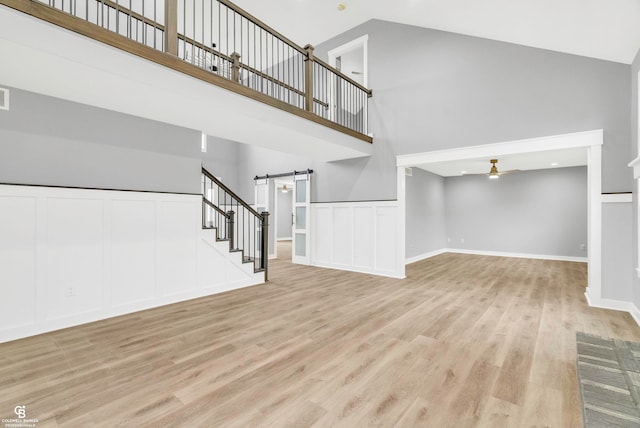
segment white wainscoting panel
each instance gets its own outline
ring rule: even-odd
[[[0,342],[7,341],[180,301],[204,296],[264,282],[264,273],[254,274],[252,264],[242,264],[242,253],[228,253],[228,242],[216,242],[214,231],[201,229],[201,196],[188,195],[25,186],[0,185]]]
[[[339,266],[349,267],[353,265],[353,242],[354,238],[353,223],[353,207],[343,207],[339,206],[333,208],[333,229],[332,233],[333,237],[332,252],[333,256],[332,261],[334,265]]]
[[[46,221],[44,225],[46,231],[44,275],[42,279],[46,293],[47,308],[46,315],[47,320],[55,320],[66,317],[79,315],[99,310],[102,305],[104,254],[104,201],[100,199],[65,197],[47,197],[46,202]]]
[[[398,207],[396,201],[369,201],[363,202],[312,203],[312,228],[311,232],[312,242],[311,265],[332,268],[395,277],[403,277],[402,266],[397,266],[398,252]]]
[[[37,237],[36,222],[36,198],[30,197],[17,197],[0,195],[0,326],[7,328],[15,328],[35,324],[36,267],[36,242]]]
[[[112,307],[119,307],[124,305],[152,300],[155,296],[156,268],[156,201],[122,200],[114,200],[112,204],[111,243],[111,273],[110,284],[111,294],[110,298]]]
[[[332,263],[333,231],[333,207],[329,206],[324,206],[327,204],[312,204],[312,264],[316,264],[327,265]]]
[[[161,296],[170,296],[183,294],[193,290],[196,286],[197,267],[198,223],[198,212],[193,210],[193,203],[188,201],[163,201],[158,203],[158,213],[157,230],[158,244],[157,249],[158,271],[157,285]]]
[[[365,270],[372,270],[374,267],[374,235],[370,233],[373,229],[374,218],[373,215],[374,207],[357,207],[353,207],[353,235],[359,238],[354,242],[353,253],[353,264],[355,268]]]

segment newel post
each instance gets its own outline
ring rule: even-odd
[[[306,57],[304,61],[305,67],[304,75],[305,77],[305,110],[312,112],[314,103],[313,100],[314,96],[313,92],[314,82],[314,75],[313,71],[314,59],[314,47],[309,44],[304,47],[306,53]]]
[[[235,211],[231,210],[227,212],[228,219],[227,226],[228,230],[227,231],[227,236],[229,240],[229,250],[231,251],[235,250],[235,238],[234,234],[235,218]]]
[[[165,0],[165,23],[164,42],[165,52],[169,53],[176,56],[178,55],[178,37],[177,33],[178,9],[177,0]]]
[[[264,277],[265,283],[268,279],[268,262],[269,240],[268,234],[269,222],[269,213],[265,211],[261,213],[262,220],[261,241],[261,266],[264,270]]]
[[[230,56],[232,63],[231,68],[232,66],[232,77],[231,77],[234,82],[239,82],[240,80],[240,60],[241,56],[238,52],[233,52]]]

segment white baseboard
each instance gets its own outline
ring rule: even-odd
[[[591,307],[620,311],[627,312],[632,316],[638,326],[640,326],[640,309],[632,302],[609,299],[594,298],[590,297],[588,287],[585,295],[588,305]]]
[[[311,266],[339,270],[360,273],[368,274],[398,279],[403,279],[407,276],[394,273],[390,272],[378,271],[370,270],[366,268],[360,268],[352,266],[342,265],[334,265],[327,263],[319,262],[313,262],[309,265]]]
[[[640,325],[640,311],[634,303],[633,308],[630,312],[629,310],[630,315],[634,318],[639,327]]]
[[[552,255],[546,255],[522,253],[501,252],[495,251],[474,250],[466,249],[447,248],[442,252],[465,254],[492,256],[502,257],[523,258],[547,260],[577,262],[588,263],[588,257],[576,257]]]
[[[444,253],[448,250],[444,248],[436,250],[430,252],[424,253],[417,256],[411,257],[406,259],[405,262],[406,265],[430,258]]]
[[[285,237],[283,238],[279,238],[277,239],[278,243],[280,241],[292,241],[292,237]]]

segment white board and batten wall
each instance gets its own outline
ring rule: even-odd
[[[79,189],[27,186],[0,185],[0,342],[7,341],[167,304],[204,296],[263,282],[264,274],[253,274],[253,264],[242,265],[240,253],[228,253],[228,242],[215,242],[214,230],[203,230],[201,226],[201,196],[197,195]]]
[[[399,211],[397,201],[367,201],[358,202],[312,203],[311,208],[312,240],[311,265],[399,278],[404,278],[404,266],[398,266],[399,236]]]

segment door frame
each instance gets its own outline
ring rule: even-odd
[[[362,48],[363,52],[363,86],[368,88],[368,35],[364,35],[328,51],[328,62],[332,67],[336,67],[337,58],[349,52]],[[337,120],[338,108],[338,83],[336,78],[330,78],[330,84],[329,101],[330,109],[329,116],[331,120]]]
[[[311,205],[311,174],[300,174],[293,177],[294,181],[293,208],[293,219],[294,223],[292,227],[292,262],[299,264],[310,265],[311,261],[311,226],[312,222]],[[305,256],[296,256],[296,230],[304,230],[305,240]],[[297,219],[297,208],[304,205],[305,209],[305,229],[296,229]],[[306,201],[301,203],[297,201],[297,191],[300,181],[304,181],[306,197]]]
[[[278,203],[278,185],[285,185],[291,186],[292,198],[293,198],[294,186],[293,180],[279,179],[274,179],[274,217],[272,221],[274,222],[274,250],[273,257],[276,258],[278,257],[277,251],[278,233],[278,222],[279,216],[283,215],[282,210]],[[289,212],[289,216],[291,219],[293,214],[294,208],[293,199]],[[293,223],[291,226],[291,235],[293,235]],[[293,239],[293,236],[290,238]]]
[[[403,275],[406,263],[405,254],[406,217],[406,187],[405,168],[432,163],[487,157],[496,157],[513,154],[527,153],[574,148],[585,148],[587,152],[587,159],[588,181],[587,185],[588,203],[588,284],[585,295],[590,306],[602,306],[602,225],[602,159],[603,129],[551,136],[453,149],[402,155],[396,156],[397,176],[397,190],[399,210],[399,246],[398,267],[402,268]]]

